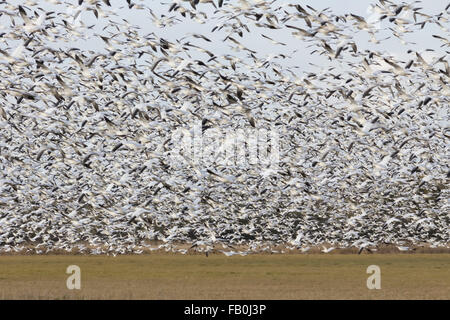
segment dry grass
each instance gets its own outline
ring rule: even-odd
[[[338,254],[330,255],[301,255],[297,254],[236,256],[230,257],[214,254],[207,257],[203,255],[180,255],[155,253],[150,255],[109,257],[104,256],[47,255],[43,256],[0,256],[0,299],[264,299],[450,299],[450,254],[395,254],[353,255]],[[72,263],[81,267],[82,285],[81,290],[67,290],[66,285],[67,275],[64,270]],[[381,290],[368,290],[366,286],[366,267],[373,264],[379,265],[381,269]]]

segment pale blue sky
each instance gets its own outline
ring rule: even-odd
[[[191,33],[200,33],[211,39],[212,44],[199,39],[188,39],[192,42],[212,51],[216,54],[225,54],[240,55],[230,50],[228,44],[222,41],[228,34],[222,30],[211,33],[212,28],[217,24],[219,15],[214,16],[212,4],[199,4],[197,9],[208,14],[208,19],[206,23],[202,24],[188,18],[184,18],[178,13],[168,12],[168,0],[164,1],[162,5],[160,1],[142,1],[134,0],[135,3],[144,3],[150,7],[156,15],[175,16],[183,21],[170,27],[158,28],[150,19],[150,13],[146,10],[127,9],[126,0],[110,0],[113,9],[119,15],[111,18],[116,21],[127,19],[131,24],[139,26],[141,34],[145,35],[153,32],[158,36],[173,42]],[[309,43],[296,38],[291,35],[292,29],[285,29],[271,30],[267,28],[260,28],[249,26],[252,32],[246,33],[241,40],[236,34],[235,38],[251,49],[257,52],[259,57],[273,53],[291,53],[295,51],[291,59],[287,59],[281,62],[287,66],[297,66],[304,71],[312,71],[309,63],[324,65],[328,64],[327,57],[309,54],[315,48],[308,48]],[[374,45],[368,42],[369,38],[365,30],[353,35],[359,49],[379,50],[388,55],[393,55],[401,58],[405,56],[408,49],[421,52],[425,58],[430,58],[445,55],[445,49],[440,47],[442,42],[432,37],[432,34],[438,34],[445,38],[449,38],[449,32],[441,30],[435,25],[427,24],[423,30],[405,36],[406,40],[416,44],[402,45],[398,39],[394,37],[383,41],[379,45]],[[369,9],[371,3],[379,3],[372,0],[353,1],[319,0],[285,1],[275,1],[271,7],[275,8],[291,3],[304,6],[309,5],[320,11],[328,7],[336,14],[345,14],[352,13],[365,17],[367,21],[372,14]],[[94,36],[95,33],[105,33],[102,29],[105,24],[101,23],[91,30],[87,40],[76,43],[61,44],[64,48],[77,47],[98,51],[104,49],[105,43],[98,37]],[[67,1],[56,5],[51,3],[56,1],[35,0],[38,5],[46,10],[64,11],[70,15],[75,14],[78,0]],[[447,0],[429,0],[414,5],[424,8],[420,11],[430,14],[437,14],[443,11],[447,4]],[[92,11],[83,11],[79,18],[87,25],[99,23]],[[286,46],[274,45],[268,40],[262,37],[261,33],[288,45]],[[4,30],[10,24],[7,16],[3,15],[0,20]],[[382,29],[395,26],[386,19],[380,25]],[[392,34],[388,32],[380,32],[377,38],[382,39]],[[423,52],[427,48],[433,48],[437,53]],[[26,3],[18,0],[9,2],[13,4]],[[191,9],[189,2],[182,2],[184,6]],[[224,2],[238,4],[239,1],[228,0]],[[302,27],[301,22],[294,21],[293,24]],[[442,22],[444,27],[449,28],[449,23]],[[85,0],[83,6],[87,6],[89,1]],[[75,9],[70,9],[69,4],[73,5]],[[413,1],[407,1],[404,3],[413,3]],[[411,15],[405,19],[412,19]],[[103,3],[102,7],[107,8]]]
[[[236,54],[230,51],[226,44],[221,41],[228,34],[222,31],[210,32],[218,21],[214,18],[212,5],[207,3],[198,5],[198,9],[208,14],[208,22],[201,24],[188,18],[182,18],[179,13],[174,14],[167,12],[168,5],[158,1],[143,1],[143,3],[149,4],[156,15],[163,14],[167,16],[174,15],[184,21],[170,27],[158,28],[149,21],[148,11],[123,9],[118,11],[122,17],[137,25],[141,26],[144,34],[154,32],[159,36],[173,42],[190,33],[200,33],[210,38],[214,42],[210,44],[203,41],[194,39],[192,42],[200,45],[205,48],[210,49],[217,54],[223,53]],[[296,50],[292,60],[282,61],[290,66],[299,66],[306,71],[311,70],[307,63],[326,64],[327,58],[309,54],[313,49],[307,48],[308,44],[291,36],[291,29],[272,30],[265,28],[251,28],[251,33],[245,33],[243,38],[235,37],[251,49],[261,54],[286,53]],[[444,48],[440,48],[441,42],[430,35],[438,34],[444,37],[449,37],[449,33],[439,29],[436,25],[427,24],[423,30],[405,36],[406,40],[416,44],[402,45],[398,39],[392,36],[378,45],[374,45],[368,42],[369,38],[366,32],[361,31],[353,36],[360,49],[375,49],[399,57],[403,57],[408,49],[424,53],[424,57],[441,56],[445,53]],[[319,11],[329,7],[333,13],[342,15],[352,13],[369,19],[373,13],[370,9],[371,4],[380,2],[372,0],[345,1],[325,0],[284,1],[273,2],[273,8],[292,3],[304,6],[309,5]],[[438,14],[443,11],[447,4],[447,0],[430,0],[414,5],[424,8],[420,11],[430,14]],[[285,47],[272,44],[269,40],[262,38],[261,33],[289,45]],[[111,0],[111,4],[116,8],[121,6],[126,2],[122,0]],[[394,25],[385,19],[380,25],[383,30]],[[87,13],[83,18],[94,23],[95,19],[92,13]],[[380,32],[377,38],[382,39],[392,34],[388,32]],[[437,53],[423,52],[428,48],[436,49]],[[91,44],[94,48],[99,43],[98,38]],[[190,8],[189,3],[183,2],[184,7]],[[232,3],[238,4],[240,1],[224,1]],[[449,29],[449,24],[444,22],[443,26]],[[413,20],[412,15],[404,18]],[[414,1],[405,1],[404,3],[410,4]],[[170,0],[162,2],[167,4]],[[399,0],[394,3],[401,3]]]

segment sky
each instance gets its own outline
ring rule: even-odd
[[[170,0],[162,1],[145,1],[133,0],[136,4],[144,3],[151,8],[155,16],[159,17],[163,15],[167,17],[175,16],[183,20],[171,26],[159,27],[151,21],[149,12],[145,10],[129,9],[125,0],[110,0],[112,11],[116,12],[118,16],[97,19],[91,11],[83,10],[77,19],[73,21],[75,25],[81,21],[87,25],[97,25],[86,35],[86,39],[77,43],[59,43],[67,49],[74,47],[96,51],[104,51],[105,43],[94,34],[104,33],[103,28],[108,19],[119,21],[125,19],[131,24],[139,27],[142,34],[149,34],[153,32],[158,36],[170,41],[175,42],[192,33],[199,33],[214,40],[211,44],[204,41],[192,41],[192,37],[188,40],[212,51],[216,54],[225,54],[236,55],[236,52],[230,51],[229,42],[222,41],[228,34],[222,30],[211,32],[218,23],[217,19],[220,15],[214,15],[214,7],[209,3],[200,3],[196,10],[205,12],[209,18],[194,19],[184,18],[178,13],[168,12]],[[275,30],[250,26],[250,33],[245,33],[243,38],[237,38],[247,47],[257,52],[259,56],[270,56],[276,53],[291,55],[292,59],[284,59],[280,62],[285,67],[290,67],[297,72],[311,72],[316,69],[314,65],[324,66],[328,65],[327,57],[316,54],[310,55],[314,48],[308,47],[309,43],[296,38],[291,35],[292,29],[283,28]],[[385,40],[376,45],[370,43],[367,32],[361,31],[353,35],[359,49],[377,50],[400,59],[408,59],[406,52],[410,49],[421,53],[424,58],[429,61],[446,53],[440,46],[442,42],[432,37],[432,34],[438,34],[446,38],[450,37],[448,30],[441,30],[435,25],[427,24],[423,30],[405,36],[405,40],[412,42],[405,45],[397,38],[392,36],[392,32],[386,29],[393,26],[386,19],[378,25],[384,30],[376,38]],[[372,0],[351,1],[321,0],[285,1],[275,0],[272,5],[273,9],[291,4],[299,4],[305,7],[309,5],[319,11],[329,8],[333,13],[342,15],[352,13],[363,17],[368,21],[376,22],[378,15],[372,9],[371,4],[379,2]],[[35,0],[39,7],[47,11],[53,10],[64,11],[69,15],[75,16],[78,9],[78,0]],[[444,10],[447,4],[447,0],[428,0],[414,5],[424,8],[420,11],[430,14],[437,14]],[[6,15],[1,15],[0,20],[0,28],[7,29],[10,21]],[[275,45],[261,35],[270,37],[287,45]],[[14,0],[7,2],[13,4],[26,4],[30,1]],[[239,0],[225,0],[224,7],[227,3],[242,4]],[[190,9],[190,3],[181,0],[182,5]],[[89,0],[85,0],[81,7],[89,6]],[[412,20],[412,16],[403,16],[407,20]],[[429,48],[436,50],[435,52],[425,52]],[[448,22],[442,26],[449,29]],[[302,27],[295,20],[293,24]],[[407,1],[403,3],[410,4],[414,1]]]

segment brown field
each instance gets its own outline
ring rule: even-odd
[[[347,254],[260,254],[227,257],[221,254],[212,254],[208,257],[194,254],[184,255],[161,253],[143,255],[103,256],[64,255],[26,256],[0,256],[0,299],[203,299],[450,299],[450,254]],[[67,290],[66,281],[68,276],[65,272],[67,265],[77,264],[81,269],[81,290]],[[367,277],[366,268],[373,263],[381,268],[381,290],[369,290],[366,286]]]

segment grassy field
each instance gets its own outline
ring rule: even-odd
[[[104,256],[53,255],[41,256],[0,256],[0,299],[203,299],[450,299],[450,254],[367,254],[357,255],[351,254],[329,255],[313,254],[309,255],[293,254],[277,255],[261,254],[227,257],[215,254],[209,256],[199,255],[180,255],[158,253],[147,255],[133,255],[112,257]],[[81,269],[81,290],[67,290],[66,281],[68,276],[65,272],[68,265],[78,265]],[[381,290],[369,290],[366,286],[366,280],[370,275],[366,273],[367,266],[377,264],[381,269]]]

